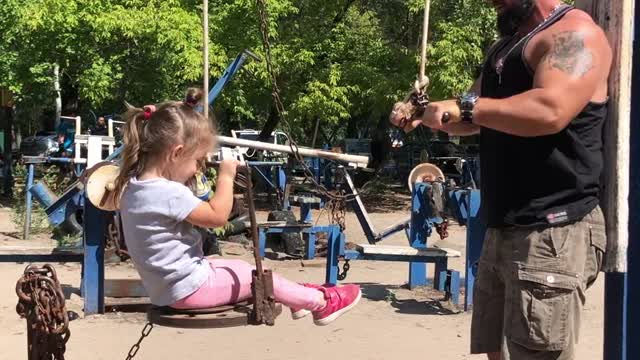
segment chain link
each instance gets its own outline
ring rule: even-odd
[[[133,360],[139,350],[141,342],[150,334],[152,330],[154,325],[150,322],[146,324],[141,333],[141,335],[137,342],[132,346],[126,358],[126,360]]]
[[[69,320],[65,305],[65,299],[54,268],[47,264],[41,267],[31,265],[26,267],[22,276],[16,284],[16,292],[19,299],[16,310],[19,315],[27,320],[29,360],[64,360],[64,353],[66,349],[66,344],[70,337]]]
[[[346,279],[347,275],[347,274],[350,269],[349,259],[347,259],[344,264],[343,267],[343,272],[338,274],[337,277],[337,279],[341,281]]]

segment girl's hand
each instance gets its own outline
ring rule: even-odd
[[[219,168],[220,172],[220,176],[228,176],[234,179],[236,175],[237,169],[239,163],[237,160],[233,159],[226,159],[221,161]]]

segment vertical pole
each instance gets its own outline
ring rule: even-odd
[[[425,85],[423,83],[425,80],[425,70],[426,64],[427,46],[428,36],[429,20],[430,4],[430,0],[425,0],[425,5],[423,23],[423,29],[421,49],[421,56],[419,76],[419,81],[421,85]]]
[[[315,231],[312,227],[308,232],[304,232],[301,234],[306,235],[305,247],[306,259],[309,260],[314,259],[315,255],[316,233],[316,229]]]
[[[24,240],[28,240],[30,228],[32,211],[32,195],[30,190],[33,185],[34,175],[34,164],[28,164],[28,170],[25,188],[26,198],[26,210],[23,236]]]
[[[209,42],[208,5],[208,0],[203,0],[203,77],[204,97],[205,101],[204,108],[204,117],[208,119],[209,115],[209,46],[208,48]]]
[[[61,92],[59,74],[59,66],[56,62],[54,65],[54,89],[56,97],[56,108],[54,125],[54,129],[57,129],[59,127],[61,118],[62,105]]]
[[[605,287],[604,336],[604,349],[603,360],[617,360],[636,359],[638,358],[628,357],[627,347],[628,331],[627,326],[628,302],[628,278],[627,273],[605,273]],[[633,346],[633,344],[628,345]]]
[[[326,257],[327,259],[326,268],[326,275],[325,280],[327,284],[331,284],[333,285],[337,284],[338,266],[338,259],[340,252],[340,246],[341,242],[340,235],[340,231],[338,226],[331,226],[328,235],[327,253]]]
[[[481,198],[479,190],[470,190],[463,197],[467,211],[467,227],[465,279],[465,289],[464,310],[468,311],[471,306],[473,297],[473,288],[477,271],[477,263],[480,257],[484,240],[486,228],[479,217]]]
[[[85,197],[84,204],[83,233],[84,247],[83,270],[82,282],[81,286],[84,299],[84,309],[85,315],[96,314],[104,314],[104,308],[104,236],[106,224],[105,217],[105,213],[93,206],[89,200]]]
[[[624,285],[628,296],[623,312],[626,316],[624,339],[626,343],[627,359],[640,359],[640,312],[637,307],[640,302],[640,219],[636,216],[629,216],[628,276]],[[640,96],[640,25],[635,21],[634,31],[632,65],[631,116],[630,127],[631,131],[630,142],[630,170],[629,177],[630,191],[628,199],[629,209],[629,214],[637,214],[640,209],[640,183],[637,179],[640,174],[640,108],[637,103]],[[640,3],[635,2],[634,19],[639,19],[640,13]]]
[[[5,107],[5,113],[6,125],[4,131],[4,161],[3,174],[4,178],[3,191],[5,196],[11,198],[13,197],[13,160],[12,156],[13,140],[13,120],[14,113],[12,107]]]
[[[424,204],[424,196],[427,185],[423,183],[415,183],[412,196],[412,210],[410,232],[410,240],[412,248],[426,248],[426,240],[428,236],[428,227],[427,220],[425,217],[425,211],[421,208]],[[426,263],[422,262],[410,262],[409,267],[409,288],[412,289],[418,286],[423,286],[427,285],[427,272]]]

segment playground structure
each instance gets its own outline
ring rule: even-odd
[[[640,244],[637,240],[640,230],[640,224],[637,219],[630,217],[627,227],[626,220],[614,222],[619,231],[626,233],[631,240],[629,245],[628,256],[624,269],[606,273],[606,286],[605,359],[640,359],[640,345],[635,340],[640,332],[640,314],[634,306],[640,298],[640,289],[636,286],[640,263],[637,258]],[[640,122],[634,120],[631,124],[629,138],[631,159],[619,164],[615,160],[608,165],[629,169],[618,171],[626,180],[636,178],[640,163],[638,159],[640,152]],[[637,102],[629,101],[640,93],[640,78],[637,65],[631,75],[631,63],[621,64],[619,60],[615,66],[625,74],[614,78],[618,80],[633,77],[633,85],[631,94],[626,94],[623,85],[623,95],[630,95],[624,100],[631,104],[630,117],[634,119],[638,118]],[[607,7],[606,11],[600,11],[600,19],[606,16],[607,21],[626,22],[622,28],[628,25],[631,15],[623,15],[622,8],[630,12],[632,1],[621,1],[600,6],[601,10]],[[85,260],[87,264],[101,260],[99,251],[95,251],[102,239],[95,234],[88,237],[85,232],[85,242],[90,248],[85,248]],[[626,193],[622,191],[623,203],[628,204],[630,213],[635,213],[640,202],[640,192],[637,183],[631,182],[629,197],[623,197]],[[630,48],[629,44],[630,32],[635,31],[636,36],[640,36],[640,27],[633,29],[629,26],[624,31],[617,29],[614,37],[624,38],[614,44],[618,48]],[[103,214],[89,204],[84,210],[86,219],[92,219],[92,224],[85,224],[85,227],[105,224],[99,221]],[[474,191],[468,194],[458,193],[455,198],[460,199],[467,195],[469,205],[464,208],[468,211],[467,221],[475,220],[472,202],[477,205],[480,199],[473,199]],[[101,280],[95,276],[100,268],[93,268],[92,280]],[[417,183],[415,189],[429,190],[426,186]],[[618,109],[619,116],[624,117],[630,114]],[[640,18],[640,7],[635,7],[635,15]],[[637,39],[633,44],[636,51],[640,51]],[[341,253],[339,244],[336,253]],[[630,70],[622,69],[626,64]],[[626,152],[627,148],[622,147],[621,151]],[[94,297],[94,301],[99,301],[99,297]],[[84,309],[89,312],[93,309]],[[626,45],[621,47],[619,43]],[[91,292],[97,291],[91,288]]]

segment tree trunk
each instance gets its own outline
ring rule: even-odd
[[[275,130],[278,125],[280,118],[275,108],[271,104],[270,106],[269,115],[265,124],[257,140],[260,141],[264,141],[268,139],[271,135],[271,133]]]
[[[4,114],[4,143],[5,145],[3,151],[4,151],[3,182],[3,192],[5,197],[12,198],[13,192],[13,186],[12,165],[13,161],[12,156],[12,150],[13,138],[12,134],[14,117],[13,108],[9,107],[5,107],[3,112]]]

